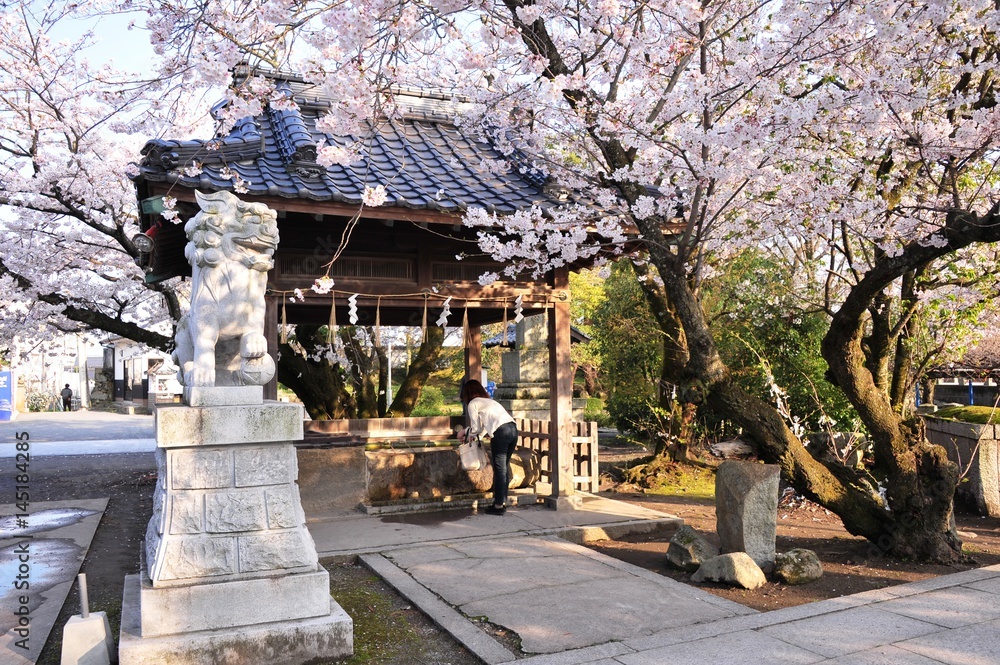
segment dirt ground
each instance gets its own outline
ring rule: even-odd
[[[789,492],[779,503],[776,552],[784,552],[796,548],[810,549],[817,553],[824,571],[823,577],[811,583],[795,586],[783,584],[770,576],[767,585],[752,591],[737,589],[713,582],[696,585],[714,594],[761,611],[777,609],[919,580],[969,569],[1000,563],[1000,519],[958,512],[956,522],[966,553],[974,562],[950,566],[921,564],[901,561],[877,554],[867,540],[848,534],[838,516]],[[602,491],[601,495],[675,515],[717,545],[714,499],[643,493],[633,486],[619,486],[623,491]],[[673,530],[650,536],[641,536],[619,541],[604,541],[592,544],[593,549],[691,585],[690,574],[667,565],[666,552]],[[602,471],[614,464],[636,459],[646,454],[643,449],[617,441],[602,441],[601,453]]]
[[[722,584],[708,583],[696,585],[714,594],[761,611],[777,609],[919,580],[939,575],[1000,563],[1000,519],[958,514],[956,521],[963,538],[966,553],[975,559],[976,563],[949,566],[908,563],[873,554],[868,541],[850,535],[843,527],[839,518],[817,505],[799,500],[779,508],[776,549],[780,553],[799,547],[817,552],[824,571],[823,577],[811,583],[795,586],[786,585],[770,577],[767,584],[753,591],[732,588]],[[666,551],[673,532],[669,531],[650,537],[644,536],[622,541],[602,541],[591,545],[595,550],[689,584],[690,574],[674,569],[666,563]],[[602,492],[606,496],[678,516],[716,545],[714,500],[692,499],[628,493]]]

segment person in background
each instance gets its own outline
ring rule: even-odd
[[[65,384],[64,390],[63,388],[60,393],[62,399],[63,411],[71,411],[72,405],[72,400],[73,392],[71,389],[69,384]]]
[[[478,380],[469,380],[461,387],[460,398],[467,411],[469,426],[459,437],[462,442],[487,433],[491,439],[491,455],[493,470],[493,505],[487,507],[484,512],[491,515],[501,515],[505,513],[508,488],[512,475],[510,460],[517,442],[517,429],[513,418],[500,404],[490,398],[489,394]]]

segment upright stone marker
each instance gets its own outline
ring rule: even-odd
[[[315,545],[307,529],[296,480],[298,473],[294,442],[303,436],[303,406],[263,400],[263,386],[274,374],[263,333],[264,286],[278,238],[274,212],[260,204],[245,204],[227,191],[198,197],[202,211],[185,225],[190,241],[185,253],[193,264],[191,313],[178,326],[176,358],[184,388],[185,404],[161,406],[155,412],[158,476],[152,516],[147,529],[140,574],[126,576],[119,653],[120,665],[147,663],[244,663],[295,664],[350,656],[353,652],[353,621],[329,595],[329,574],[319,565]]]
[[[716,499],[717,529],[722,553],[745,552],[766,572],[773,569],[775,557],[776,528],[779,480],[779,470],[777,466],[741,461],[725,461],[719,466],[716,477]]]
[[[515,348],[501,354],[501,380],[493,396],[513,417],[542,420],[550,420],[550,390],[548,332],[546,314],[541,314],[526,317],[515,325]],[[574,419],[582,421],[586,403],[586,399],[573,399],[572,404]]]

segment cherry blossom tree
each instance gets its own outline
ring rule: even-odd
[[[4,304],[0,322],[0,337],[15,351],[57,332],[99,329],[162,349],[170,347],[171,320],[180,316],[180,299],[175,282],[146,284],[135,260],[140,254],[131,239],[138,231],[135,191],[125,174],[147,137],[161,129],[154,121],[158,103],[151,95],[165,93],[162,85],[87,62],[84,52],[96,37],[89,32],[76,39],[58,39],[59,27],[84,12],[104,9],[84,3],[10,3],[0,15],[0,224],[0,299]]]
[[[455,0],[231,1],[148,0],[152,29],[169,74],[220,84],[236,63],[295,69],[337,102],[320,127],[331,134],[363,136],[365,123],[394,115],[391,84],[447,86],[475,101],[476,111],[462,120],[511,154],[524,154],[570,194],[564,207],[527,210],[500,220],[482,210],[468,210],[465,224],[482,229],[481,246],[515,271],[541,272],[577,259],[610,257],[630,233],[642,239],[651,264],[645,288],[665,326],[674,321],[683,332],[676,378],[688,403],[704,402],[738,424],[795,487],[840,515],[849,531],[867,537],[880,552],[948,562],[961,556],[961,545],[950,523],[957,468],[895,409],[881,370],[886,353],[915,320],[898,303],[920,301],[921,281],[938,273],[944,261],[971,267],[977,260],[967,248],[1000,239],[996,185],[997,121],[995,106],[998,10],[993,1],[807,0],[775,3],[746,0],[661,1]],[[876,462],[871,474],[825,464],[808,452],[773,402],[741,391],[722,362],[697,293],[706,271],[747,246],[777,253],[783,240],[822,244],[821,252],[838,258],[827,267],[832,325],[822,347],[831,379],[846,395],[871,435]],[[252,77],[242,87],[230,87],[229,122],[277,101],[265,81]],[[352,159],[352,149],[325,147],[319,153],[326,163]],[[509,163],[482,163],[485,171],[514,167]]]

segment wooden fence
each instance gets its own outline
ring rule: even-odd
[[[598,442],[597,422],[572,422],[573,462],[574,484],[576,491],[597,492],[599,487]],[[551,485],[552,471],[552,461],[549,453],[550,445],[550,421],[542,420],[517,419],[516,423],[519,431],[519,440],[518,445],[526,447],[537,452],[539,456],[541,475],[540,483]]]

